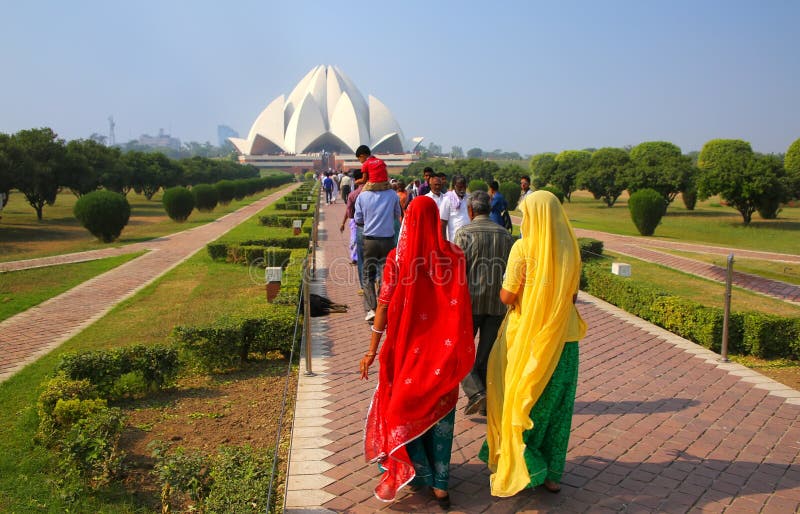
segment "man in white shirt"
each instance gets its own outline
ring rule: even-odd
[[[439,207],[442,231],[442,236],[451,242],[454,242],[456,233],[460,227],[470,224],[470,220],[467,208],[469,198],[466,194],[466,178],[461,175],[456,175],[453,180],[453,189],[444,194],[442,202]]]
[[[530,181],[531,183],[530,177],[526,175],[521,177],[520,181],[521,191],[520,197],[517,206],[517,210],[520,210],[520,207],[526,197],[533,193],[533,190],[530,189]]]
[[[441,191],[442,189],[442,178],[437,175],[433,175],[428,179],[428,183],[430,190],[425,196],[432,198],[435,202],[438,208],[440,208],[442,201],[444,196]]]

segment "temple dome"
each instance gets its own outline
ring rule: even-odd
[[[371,94],[367,102],[354,84],[337,66],[321,65],[312,69],[287,96],[282,95],[273,100],[256,118],[246,138],[228,138],[242,155],[296,154],[317,153],[323,151],[341,154],[354,153],[359,144],[367,144],[377,153],[401,154],[416,146],[418,141],[407,142],[398,123],[387,107]]]

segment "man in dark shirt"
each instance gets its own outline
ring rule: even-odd
[[[434,170],[430,167],[425,167],[423,171],[423,176],[424,180],[420,186],[417,195],[420,196],[426,195],[430,190],[430,177],[434,175]]]
[[[473,336],[480,332],[475,362],[472,372],[462,380],[462,387],[468,398],[465,414],[485,413],[486,397],[486,372],[489,355],[506,312],[506,308],[500,300],[499,295],[508,258],[513,242],[512,237],[506,229],[493,222],[489,217],[490,207],[490,199],[488,193],[481,191],[474,191],[467,204],[471,223],[462,227],[457,231],[454,243],[464,251],[467,267],[467,278],[472,302],[473,324]]]

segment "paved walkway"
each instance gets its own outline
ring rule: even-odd
[[[717,355],[583,293],[578,306],[590,329],[581,346],[580,380],[562,492],[556,496],[540,489],[524,491],[511,498],[500,499],[489,496],[488,471],[476,456],[485,434],[485,418],[463,416],[464,397],[459,399],[451,474],[452,511],[473,513],[554,512],[796,512],[800,506],[800,393],[736,364],[719,364]],[[403,491],[395,504],[382,504],[371,494],[379,476],[376,466],[364,463],[362,442],[364,421],[378,371],[373,368],[369,382],[359,381],[358,362],[368,344],[370,334],[347,253],[347,240],[337,230],[344,206],[323,206],[320,258],[315,289],[337,302],[350,304],[350,313],[313,319],[313,377],[301,373],[290,460],[286,502],[287,512],[441,512],[431,499]]]
[[[81,284],[66,292],[0,323],[0,382],[6,380],[20,369],[58,346],[104,315],[115,306],[191,256],[207,244],[255,214],[272,202],[296,188],[299,184],[282,189],[249,205],[209,223],[186,231],[117,249],[102,250],[15,262],[23,263],[24,267],[35,267],[50,264],[82,261],[105,256],[122,253],[149,250],[146,254]],[[4,263],[11,266],[16,263]]]

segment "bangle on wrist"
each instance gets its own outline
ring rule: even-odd
[[[372,352],[368,353],[365,353],[364,357],[374,357],[376,356],[376,352]]]
[[[385,333],[385,329],[383,330],[378,330],[373,326],[370,327],[373,332],[379,334],[383,334]]]

